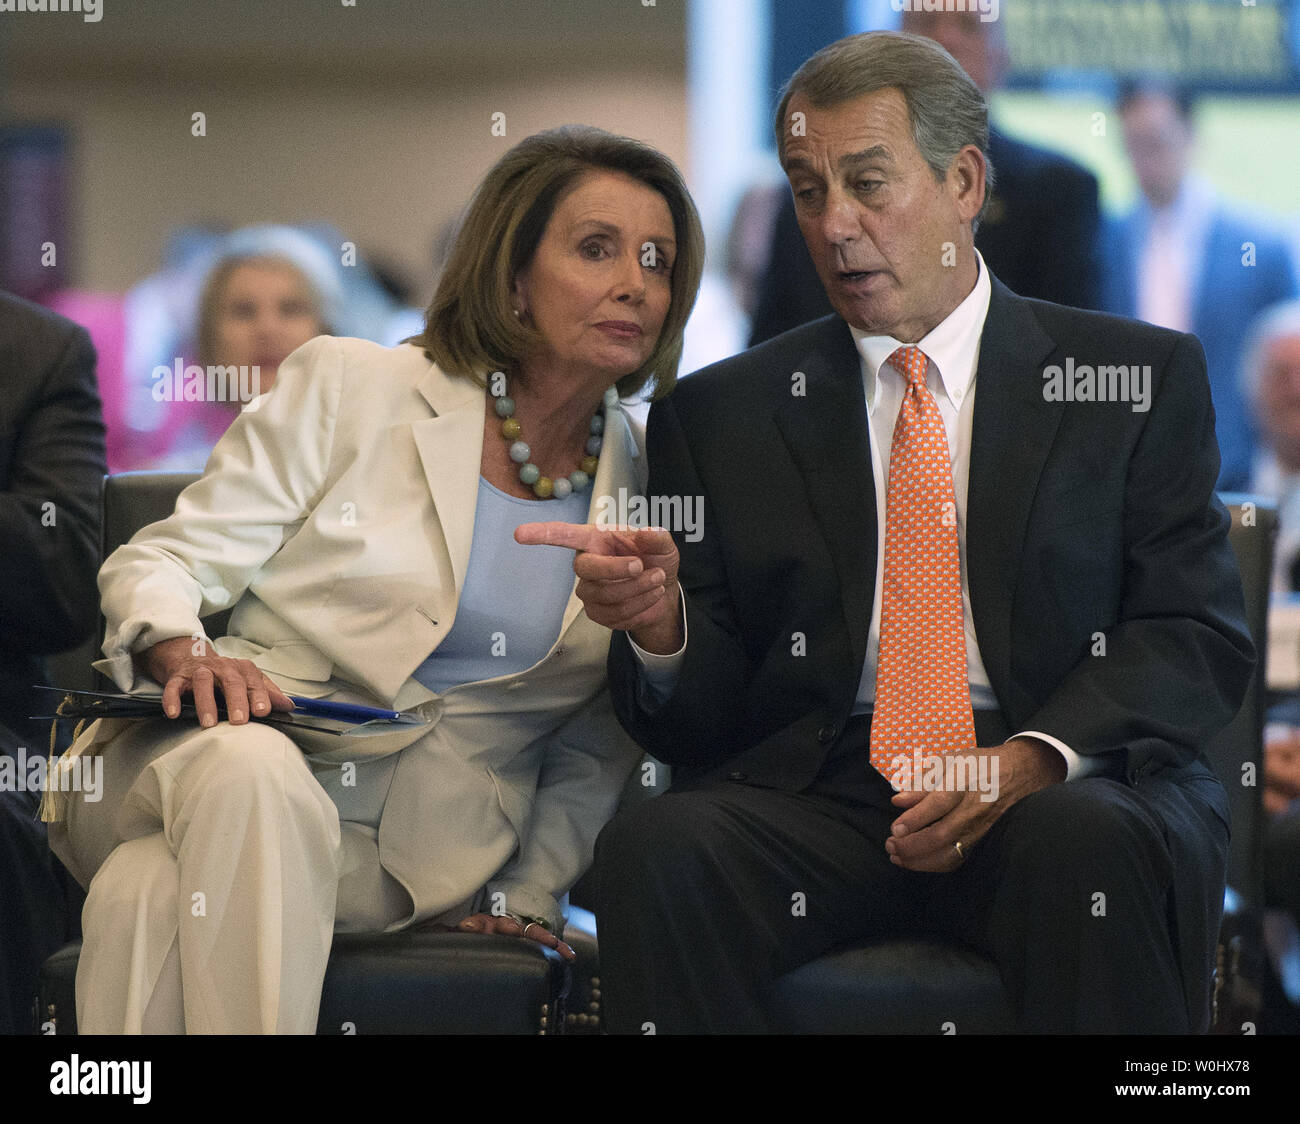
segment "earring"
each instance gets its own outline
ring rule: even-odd
[[[513,311],[516,320],[522,320],[522,315],[521,310],[516,307]]]

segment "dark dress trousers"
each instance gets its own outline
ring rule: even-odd
[[[974,631],[999,709],[975,715],[980,745],[995,745],[1017,731],[1042,731],[1101,764],[1101,775],[1054,785],[1013,805],[952,874],[911,873],[888,863],[883,844],[894,816],[888,784],[867,766],[869,719],[851,716],[866,650],[877,566],[877,519],[860,360],[845,322],[832,315],[689,377],[649,414],[650,494],[703,497],[703,534],[696,543],[678,536],[689,641],[673,693],[652,711],[642,706],[637,663],[624,634],[616,632],[608,663],[618,716],[646,750],[675,768],[672,791],[613,819],[597,844],[596,879],[607,1022],[614,1031],[764,1031],[763,988],[777,976],[845,941],[912,932],[941,932],[986,951],[997,961],[1021,1025],[1028,1031],[1189,1031],[1207,1027],[1213,952],[1223,899],[1228,803],[1199,748],[1237,712],[1254,663],[1224,509],[1213,494],[1218,462],[1203,354],[1195,337],[1015,296],[995,278],[977,368],[967,503],[966,558]],[[1043,391],[1045,366],[1149,365],[1150,409],[1134,411],[1131,402],[1050,401]]]

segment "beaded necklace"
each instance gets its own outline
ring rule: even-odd
[[[602,446],[605,421],[604,411],[618,402],[618,392],[614,386],[605,390],[602,404],[590,421],[590,434],[585,445],[585,453],[578,469],[568,475],[554,478],[542,475],[540,469],[531,460],[531,448],[521,437],[522,430],[519,421],[514,417],[515,403],[513,398],[504,394],[494,398],[495,413],[502,419],[501,430],[504,439],[510,443],[509,454],[512,461],[519,465],[518,476],[521,482],[530,487],[539,498],[563,499],[575,492],[580,492],[589,487],[595,475]]]

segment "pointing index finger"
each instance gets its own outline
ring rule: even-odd
[[[636,554],[634,546],[626,537],[611,529],[589,524],[583,525],[560,522],[539,522],[522,524],[515,531],[515,541],[525,545],[549,545],[604,555]]]
[[[596,530],[592,526],[557,522],[534,522],[520,525],[513,534],[517,542],[524,545],[550,545],[579,550],[591,550],[592,531]]]

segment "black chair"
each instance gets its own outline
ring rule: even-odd
[[[775,1026],[786,1033],[1003,1033],[1014,1030],[1008,1000],[995,964],[977,951],[946,943],[900,940],[845,947],[804,965],[776,981],[769,995],[769,1010]],[[1260,660],[1240,711],[1231,724],[1207,746],[1207,755],[1228,793],[1233,823],[1228,865],[1228,892],[1219,943],[1212,1030],[1237,1035],[1258,1016],[1263,965],[1260,911],[1262,900],[1262,741],[1269,586],[1277,518],[1275,505],[1257,496],[1224,495],[1232,520],[1230,538],[1241,570],[1248,622]]]
[[[137,471],[104,476],[101,492],[102,518],[101,537],[101,561],[145,526],[170,516],[180,491],[200,477],[198,472],[153,472]],[[103,638],[103,618],[97,633],[78,648],[51,658],[49,664],[52,682],[59,687],[83,690],[116,689],[91,668],[92,662],[100,656],[100,643]],[[206,625],[210,635],[223,635],[231,612],[227,610],[208,618]]]
[[[351,934],[335,936],[324,982],[317,1031],[321,1034],[562,1034],[571,975],[566,964],[554,951],[518,938],[438,931],[419,926],[392,934]],[[171,513],[180,491],[200,474],[132,472],[106,477],[104,492],[104,556],[129,539],[138,529]],[[76,1034],[74,983],[81,945],[74,941],[47,959],[40,975],[36,1008],[40,1033]],[[205,619],[208,636],[223,636],[229,615],[229,610]],[[87,670],[97,648],[97,641],[78,653]],[[87,675],[79,683],[56,677],[58,687],[92,686]],[[595,951],[584,943],[582,948],[590,957]]]
[[[568,983],[568,968],[557,954],[531,941],[416,928],[393,934],[348,934],[335,936],[324,982],[317,1026],[317,1034],[480,1034],[511,1035],[563,1033],[564,1000]],[[74,941],[57,952],[44,963],[38,984],[39,1033],[66,1035],[77,1033],[74,983],[82,944]]]
[[[1208,756],[1228,794],[1232,824],[1232,839],[1228,859],[1228,892],[1218,948],[1214,1032],[1238,1035],[1253,1027],[1260,1016],[1266,970],[1263,933],[1264,895],[1264,840],[1266,820],[1263,810],[1263,729],[1267,702],[1266,675],[1269,596],[1278,523],[1277,504],[1263,497],[1235,493],[1220,496],[1233,516],[1231,537],[1242,577],[1247,617],[1259,661],[1243,706],[1231,724],[1208,746]]]

